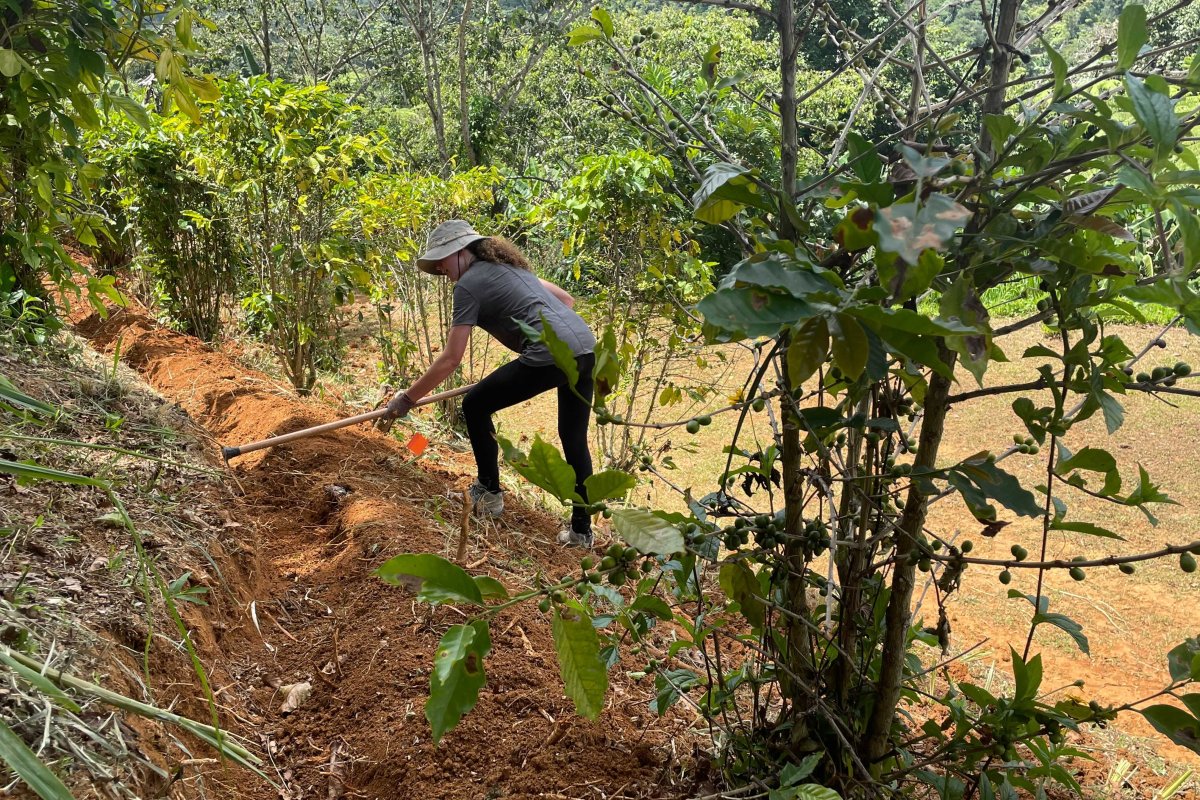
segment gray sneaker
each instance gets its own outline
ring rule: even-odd
[[[469,493],[475,511],[491,518],[498,518],[503,514],[504,504],[502,491],[492,492],[487,489],[477,481],[470,484]]]
[[[558,533],[557,539],[559,543],[569,547],[577,547],[589,549],[593,548],[593,534],[589,531],[585,533],[579,533],[568,527]]]

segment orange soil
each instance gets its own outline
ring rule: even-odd
[[[652,683],[633,684],[616,666],[607,707],[596,723],[577,717],[562,690],[548,624],[530,603],[508,610],[492,623],[493,649],[485,665],[489,677],[475,710],[435,748],[423,716],[432,654],[445,628],[465,618],[457,609],[423,607],[405,589],[384,584],[371,573],[385,558],[400,552],[453,553],[460,503],[448,490],[462,485],[461,475],[424,463],[410,464],[411,454],[395,439],[357,427],[242,456],[231,469],[240,490],[230,510],[242,542],[221,568],[239,595],[234,599],[214,588],[210,607],[189,612],[226,723],[261,748],[271,778],[282,785],[281,793],[236,768],[205,767],[176,784],[185,796],[257,798],[346,797],[372,798],[587,797],[671,797],[697,788],[671,785],[680,758],[692,759],[691,746],[675,751],[689,720],[671,714],[660,720],[647,709]],[[267,377],[247,370],[193,338],[168,331],[135,310],[77,320],[77,328],[99,350],[112,352],[119,342],[122,358],[165,396],[177,403],[221,444],[243,443],[329,421],[338,416],[327,406],[299,401]],[[513,560],[523,557],[554,577],[578,568],[578,556],[552,543],[558,521],[518,504],[499,527],[471,537],[467,563],[514,587]],[[278,685],[310,681],[313,695],[296,711],[283,716]],[[175,682],[182,709],[200,718],[207,716],[198,686]]]

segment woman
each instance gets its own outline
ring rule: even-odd
[[[446,379],[459,365],[470,340],[471,330],[477,324],[520,357],[493,371],[466,394],[462,407],[479,475],[469,490],[475,510],[497,518],[503,513],[503,497],[499,482],[498,449],[491,414],[555,388],[558,394],[558,428],[566,461],[575,469],[577,494],[586,501],[584,482],[593,472],[587,437],[592,398],[595,337],[580,316],[573,311],[574,298],[558,286],[533,275],[523,254],[507,240],[481,236],[464,220],[452,220],[439,225],[428,237],[426,252],[418,258],[418,267],[429,274],[446,276],[454,283],[452,321],[444,348],[424,374],[387,404],[393,418],[405,416],[415,403]],[[541,331],[543,316],[576,357],[579,378],[572,392],[566,374],[557,366],[545,344],[528,341],[517,321]],[[570,546],[591,547],[593,541],[589,516],[584,505],[574,506],[569,527],[558,535],[559,542]]]

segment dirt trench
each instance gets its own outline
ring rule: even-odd
[[[608,705],[596,723],[578,718],[562,690],[547,620],[529,603],[509,610],[492,623],[493,649],[485,666],[488,678],[475,710],[435,748],[423,713],[432,654],[445,628],[466,618],[455,607],[431,611],[404,589],[384,584],[371,573],[386,558],[400,552],[452,553],[455,526],[440,521],[457,520],[463,476],[451,469],[417,462],[398,440],[356,427],[245,455],[234,463],[231,517],[239,522],[240,541],[222,567],[230,590],[203,609],[187,610],[226,725],[259,746],[274,788],[251,774],[221,765],[204,765],[181,776],[172,794],[187,797],[289,798],[633,798],[686,796],[693,788],[675,783],[695,757],[693,720],[675,712],[660,719],[648,709],[654,684],[625,677],[635,664],[614,667]],[[104,353],[120,349],[121,358],[211,435],[213,459],[219,463],[219,444],[243,443],[325,422],[341,416],[320,403],[297,401],[287,389],[190,337],[167,330],[142,313],[124,309],[79,320],[76,329]],[[473,573],[486,573],[513,587],[538,568],[555,577],[578,567],[578,555],[553,544],[557,520],[512,502],[502,524],[473,534],[466,561]],[[294,712],[283,714],[280,686],[308,682],[313,692]],[[199,687],[183,693],[185,709],[206,715]]]

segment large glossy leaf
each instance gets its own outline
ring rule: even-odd
[[[781,254],[774,253],[764,256],[756,256],[738,263],[722,282],[722,286],[747,285],[781,290],[799,299],[811,301],[810,295],[829,295],[833,298],[836,288],[823,277],[815,273],[807,264],[787,258]]]
[[[865,183],[876,183],[881,179],[883,166],[873,144],[859,133],[850,130],[847,134],[847,154],[848,162],[857,177]]]
[[[995,510],[987,501],[994,500],[1018,514],[1024,516],[1037,517],[1043,515],[1043,510],[1032,493],[1023,487],[1017,478],[998,467],[993,461],[977,457],[963,462],[947,472],[947,480],[960,491],[964,500],[974,515],[983,522],[996,520]]]
[[[1130,3],[1124,6],[1118,20],[1117,43],[1117,69],[1122,70],[1127,70],[1133,65],[1141,48],[1148,40],[1146,24],[1147,16],[1145,7],[1139,4]]]
[[[584,483],[587,493],[588,503],[595,503],[610,499],[620,499],[636,486],[636,479],[630,474],[620,470],[606,470],[592,475],[585,479]]]
[[[614,528],[627,543],[644,553],[658,555],[669,555],[682,551],[685,545],[683,536],[677,527],[648,511],[634,508],[613,510],[612,519]]]
[[[1175,145],[1179,132],[1179,120],[1175,113],[1173,101],[1166,95],[1151,89],[1140,79],[1132,75],[1126,75],[1125,80],[1126,90],[1132,105],[1133,114],[1156,145],[1156,151],[1160,157],[1167,155]]]
[[[749,337],[774,336],[783,328],[815,315],[816,311],[809,303],[788,294],[751,287],[718,289],[701,300],[697,308],[708,323],[724,331],[739,332]]]
[[[1076,470],[1085,470],[1101,473],[1104,477],[1104,485],[1097,491],[1104,496],[1115,496],[1121,489],[1122,481],[1115,457],[1106,450],[1086,446],[1077,453],[1073,454],[1063,446],[1059,444],[1059,460],[1055,466],[1055,473],[1060,476],[1069,476]],[[1068,482],[1081,487],[1086,485],[1081,476],[1068,478]]]
[[[1194,637],[1186,640],[1168,653],[1168,663],[1169,673],[1173,681],[1193,680],[1200,681],[1200,637]]]
[[[611,15],[607,10],[599,6],[595,6],[592,10],[591,16],[599,25],[606,36],[611,37],[614,35],[614,27]]]
[[[557,448],[541,439],[540,435],[535,435],[535,440],[527,456],[502,437],[497,437],[501,445],[505,459],[519,474],[565,503],[581,500],[575,491],[576,477],[574,469],[567,463]]]
[[[73,796],[60,779],[51,772],[37,757],[17,734],[4,722],[0,720],[0,756],[16,776],[26,783],[42,800],[74,800]]]
[[[1173,742],[1200,754],[1200,720],[1183,710],[1170,705],[1155,705],[1139,710],[1149,723]]]
[[[828,319],[828,324],[832,353],[834,362],[845,375],[852,380],[857,379],[865,369],[869,350],[869,344],[861,325],[852,317],[845,313],[838,313]]]
[[[479,691],[485,683],[484,660],[492,647],[486,620],[478,620],[472,623],[452,626],[443,637],[434,656],[434,666],[430,683],[430,696],[425,707],[425,716],[431,725],[433,741],[436,745],[447,731],[451,730],[477,703]]]
[[[375,574],[386,582],[405,586],[418,592],[421,600],[432,603],[455,602],[482,604],[483,600],[479,587],[463,569],[438,556],[431,554],[401,554],[390,559],[378,568]]]
[[[978,329],[957,319],[932,318],[906,308],[884,308],[880,306],[858,306],[849,309],[849,313],[866,322],[882,337],[886,337],[891,331],[896,330],[919,335],[934,336],[961,335],[979,333]]]
[[[765,622],[765,605],[760,596],[762,591],[757,578],[751,569],[742,561],[734,561],[723,565],[719,573],[719,583],[728,598],[739,605],[742,613],[754,628],[761,630]]]
[[[749,170],[739,165],[726,162],[716,162],[706,170],[699,188],[692,198],[696,218],[710,224],[720,224],[730,219],[746,207],[772,208],[771,201],[748,176]]]
[[[799,387],[814,374],[825,361],[828,353],[829,339],[827,324],[824,318],[814,317],[792,332],[786,358],[789,381],[792,387]]]
[[[574,702],[577,712],[590,719],[596,719],[603,708],[604,699],[608,686],[607,668],[601,658],[597,633],[589,617],[577,603],[572,601],[555,609],[552,625],[552,632],[561,675],[566,693]]]
[[[603,32],[597,27],[590,25],[579,25],[570,32],[568,38],[568,45],[574,47],[579,46],[586,43],[603,37]]]

